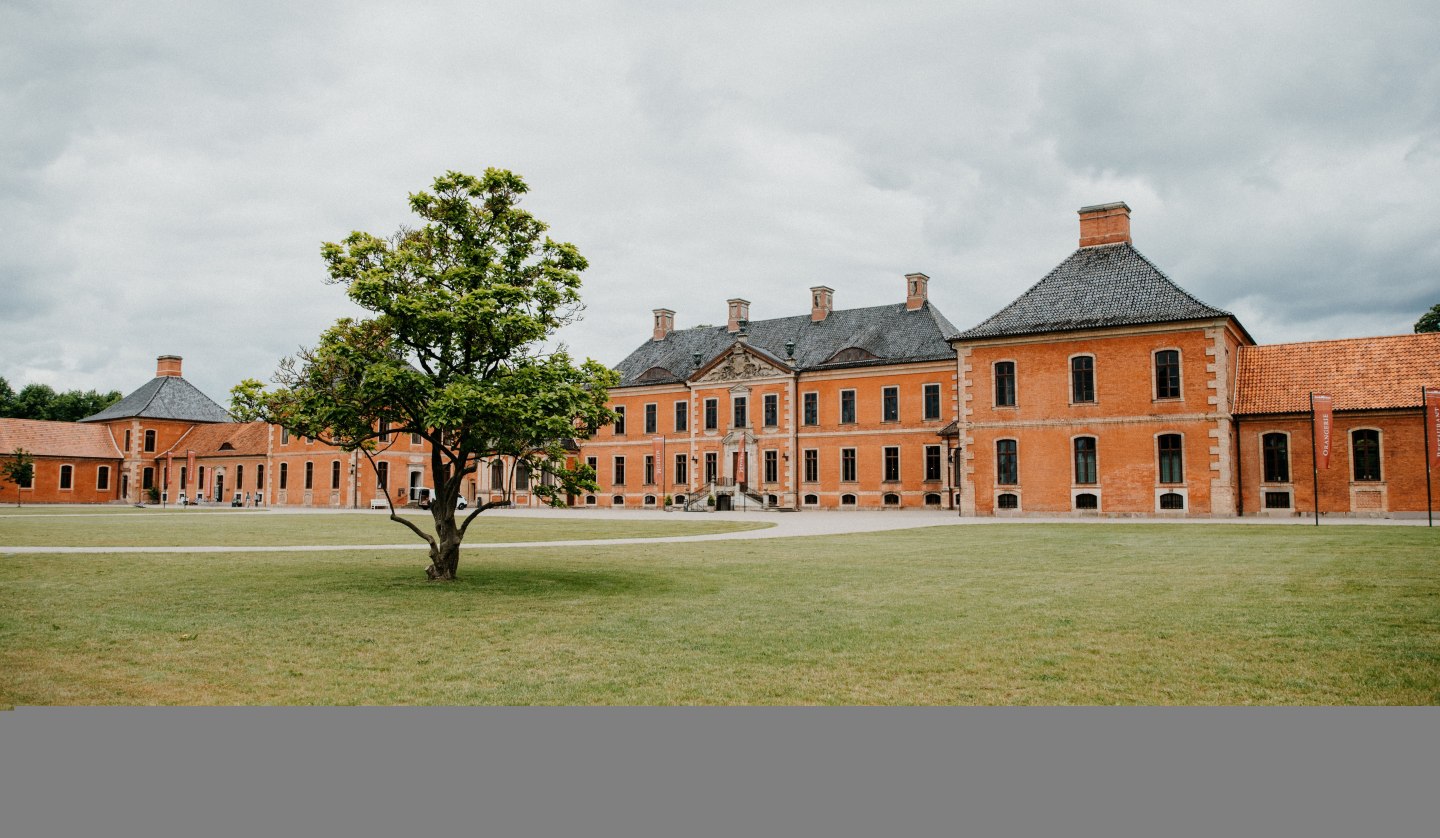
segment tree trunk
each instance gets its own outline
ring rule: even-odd
[[[426,571],[427,577],[432,580],[439,581],[455,581],[457,577],[458,564],[460,555],[460,543],[456,541],[442,541],[430,551],[431,564]]]

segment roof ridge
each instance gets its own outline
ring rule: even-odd
[[[1330,338],[1314,340],[1289,341],[1265,344],[1257,344],[1242,346],[1241,350],[1259,350],[1283,347],[1302,346],[1310,346],[1324,344],[1336,344],[1359,343],[1381,340],[1428,338],[1440,340],[1440,332],[1428,333],[1421,332],[1384,335],[1364,336],[1345,338]]]

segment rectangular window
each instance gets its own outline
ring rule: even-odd
[[[390,422],[381,420],[379,423],[378,428],[378,441],[382,443],[388,443],[390,439],[390,431],[389,433]]]
[[[942,479],[941,447],[936,445],[930,445],[925,447],[925,475],[924,479],[927,481],[938,481]]]
[[[707,452],[704,456],[704,464],[705,474],[704,478],[706,483],[713,483],[716,481],[718,469],[718,456],[716,452]]]
[[[502,492],[505,490],[505,468],[502,460],[496,459],[491,462],[490,467],[491,491]],[[590,458],[592,469],[594,468],[594,458]]]
[[[590,470],[593,477],[598,477],[598,459],[595,457],[586,457],[586,464]]]
[[[778,427],[778,394],[767,394],[763,396],[763,422],[765,427]]]
[[[131,449],[132,441],[132,431],[127,429],[124,434],[124,451],[128,453]]]
[[[516,492],[521,492],[528,491],[530,487],[531,469],[529,464],[524,460],[516,462],[514,471]]]
[[[282,428],[281,431],[280,443],[283,445],[287,445],[290,440],[290,433],[288,429]]]
[[[1184,483],[1183,460],[1183,437],[1178,434],[1165,434],[1157,437],[1160,483],[1175,484]]]
[[[73,465],[61,465],[59,472],[59,489],[64,490],[71,490],[73,482]]]
[[[1268,483],[1289,483],[1288,437],[1284,433],[1269,433],[1262,436],[1263,468],[1264,481]]]
[[[279,466],[278,487],[281,491],[287,489],[288,475],[288,463],[281,462]],[[203,482],[203,471],[200,478]]]
[[[411,446],[420,446],[425,443],[421,434],[412,432],[410,436]],[[307,444],[313,440],[307,437]]]
[[[673,483],[680,485],[684,485],[688,484],[688,457],[684,454],[676,454],[672,479]]]
[[[645,455],[643,463],[644,475],[643,485],[653,485],[655,481],[654,468],[654,455]]]
[[[1080,437],[1075,439],[1073,444],[1074,478],[1076,484],[1095,484],[1097,480],[1096,464],[1097,442],[1094,437]]]
[[[644,406],[644,419],[645,433],[652,435],[657,432],[658,424],[658,405],[654,403],[649,403]]]
[[[256,476],[255,487],[257,491],[264,489],[264,480],[265,464],[258,464],[256,467]]]
[[[331,490],[338,490],[341,485],[341,464],[339,460],[332,461],[331,476]],[[240,482],[237,470],[237,478],[236,487],[239,488]]]
[[[1094,365],[1094,358],[1090,356],[1078,356],[1071,359],[1072,403],[1091,403],[1095,401]]]
[[[148,490],[154,487],[154,468],[147,467],[142,470],[142,489],[149,491]]]
[[[707,430],[714,430],[718,428],[718,399],[712,398],[704,399],[704,428]]]
[[[684,401],[678,401],[674,403],[674,431],[681,432],[688,430],[688,402]]]
[[[899,447],[891,446],[884,448],[883,463],[884,474],[883,480],[887,482],[895,482],[900,480],[900,451]]]
[[[996,482],[1000,485],[1018,485],[1018,454],[1017,441],[1012,439],[1003,439],[996,442]]]
[[[881,418],[883,422],[896,422],[899,418],[898,414],[899,410],[898,401],[898,387],[891,386],[882,388],[882,416]]]
[[[840,393],[840,424],[854,424],[856,421],[855,394],[855,390],[842,390]]]
[[[734,397],[732,404],[732,427],[739,428],[748,427],[747,405],[747,401],[746,397]]]
[[[1381,470],[1379,431],[1371,429],[1360,429],[1352,432],[1352,457],[1354,465],[1354,480],[1366,482],[1378,481],[1382,479]]]
[[[1290,493],[1285,491],[1268,491],[1264,493],[1264,508],[1269,509],[1288,509],[1291,507],[1290,498]]]
[[[235,489],[243,489],[243,485],[244,465],[237,465],[235,472]],[[168,472],[166,476],[168,477]]]
[[[941,402],[940,395],[941,389],[939,384],[924,384],[923,389],[923,419],[928,420],[937,420],[941,418]]]
[[[625,458],[622,456],[615,456],[613,462],[613,485],[618,486],[622,486],[626,483],[625,466]]]
[[[205,485],[205,467],[200,465],[197,469],[197,474],[196,487],[197,493],[203,493]]]
[[[156,449],[156,430],[144,430],[144,452],[154,452]]]
[[[778,482],[778,451],[774,450],[767,450],[763,452],[763,481],[767,483],[773,483]]]
[[[625,435],[625,406],[615,406],[613,409],[616,415],[613,427],[613,433],[616,435]]]
[[[804,481],[813,483],[819,480],[819,468],[818,463],[819,457],[819,453],[817,449],[806,449],[803,454],[804,472]]]
[[[307,461],[305,464],[305,470],[304,487],[307,491],[313,488],[313,463]]]
[[[97,491],[105,491],[109,489],[110,471],[110,466],[100,466],[97,471]]]
[[[1155,377],[1156,399],[1180,398],[1181,394],[1180,375],[1180,353],[1176,350],[1163,350],[1155,353]]]
[[[857,468],[856,449],[852,448],[841,449],[841,482],[855,482],[857,479]]]
[[[995,405],[999,407],[1014,407],[1016,403],[1016,370],[1014,361],[1002,361],[994,364]]]
[[[803,424],[809,426],[819,425],[818,412],[818,408],[819,394],[816,392],[805,392],[802,397],[803,405]]]
[[[386,462],[381,462],[377,464],[377,490],[385,493],[388,489],[388,478],[389,464]]]

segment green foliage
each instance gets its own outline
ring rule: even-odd
[[[20,489],[31,487],[35,474],[34,458],[23,448],[16,448],[12,454],[0,461],[0,475],[4,476],[7,481],[16,484],[16,504],[20,505]]]
[[[94,390],[84,391],[77,390],[58,392],[48,385],[38,383],[27,385],[16,394],[7,381],[0,377],[0,418],[14,418],[55,421],[77,421],[100,411],[121,399],[123,395],[117,391],[102,394]]]
[[[545,348],[558,329],[578,317],[580,274],[588,265],[574,246],[545,237],[546,225],[518,206],[526,184],[514,173],[490,168],[482,178],[451,172],[434,180],[434,192],[410,195],[410,207],[425,224],[384,239],[360,231],[321,248],[332,282],[345,286],[349,298],[373,316],[342,319],[323,334],[317,346],[281,363],[276,393],[260,394],[256,382],[244,382],[232,392],[237,409],[248,409],[297,433],[370,454],[377,448],[382,422],[392,434],[416,433],[429,444],[436,501],[432,506],[436,535],[415,531],[430,542],[442,578],[451,578],[466,526],[491,503],[481,504],[456,528],[453,509],[464,478],[474,473],[480,460],[500,456],[520,459],[558,478],[553,485],[537,481],[531,491],[559,506],[565,494],[596,488],[588,467],[567,465],[566,443],[612,421],[606,390],[618,381],[614,373],[592,359],[577,364],[563,347]]]
[[[264,404],[265,395],[263,383],[253,378],[246,378],[230,390],[231,400],[230,413],[235,422],[250,422],[263,419],[265,415]]]
[[[1414,327],[1414,333],[1427,333],[1440,332],[1440,303],[1437,303],[1418,319]]]

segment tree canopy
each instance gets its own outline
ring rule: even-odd
[[[16,484],[16,506],[21,505],[21,498],[20,489],[31,487],[35,473],[34,458],[23,448],[16,448],[12,453],[0,460],[0,473],[7,481]]]
[[[1440,303],[1437,303],[1418,319],[1414,327],[1414,333],[1425,333],[1440,332]]]
[[[231,390],[235,414],[266,418],[294,432],[364,453],[374,467],[384,434],[419,434],[430,448],[430,477],[434,480],[433,533],[391,510],[391,517],[430,543],[430,578],[455,579],[460,545],[477,514],[506,501],[481,503],[457,525],[454,510],[466,476],[474,474],[481,462],[501,456],[554,479],[537,481],[531,491],[559,506],[566,495],[596,488],[590,468],[567,457],[567,443],[613,420],[606,390],[618,380],[613,372],[592,359],[577,364],[563,345],[550,346],[557,329],[579,317],[579,275],[588,265],[575,246],[546,237],[547,225],[518,206],[526,184],[516,173],[490,168],[481,178],[451,171],[434,180],[433,191],[411,194],[409,204],[424,225],[383,238],[359,231],[321,248],[331,282],[345,286],[349,298],[372,316],[341,319],[321,335],[318,344],[282,361],[275,378],[279,391],[264,393],[253,379]]]
[[[99,412],[122,398],[122,394],[116,390],[103,394],[94,390],[84,391],[77,390],[58,392],[48,385],[36,383],[29,384],[16,393],[4,378],[0,378],[0,418],[14,418],[74,422]]]

